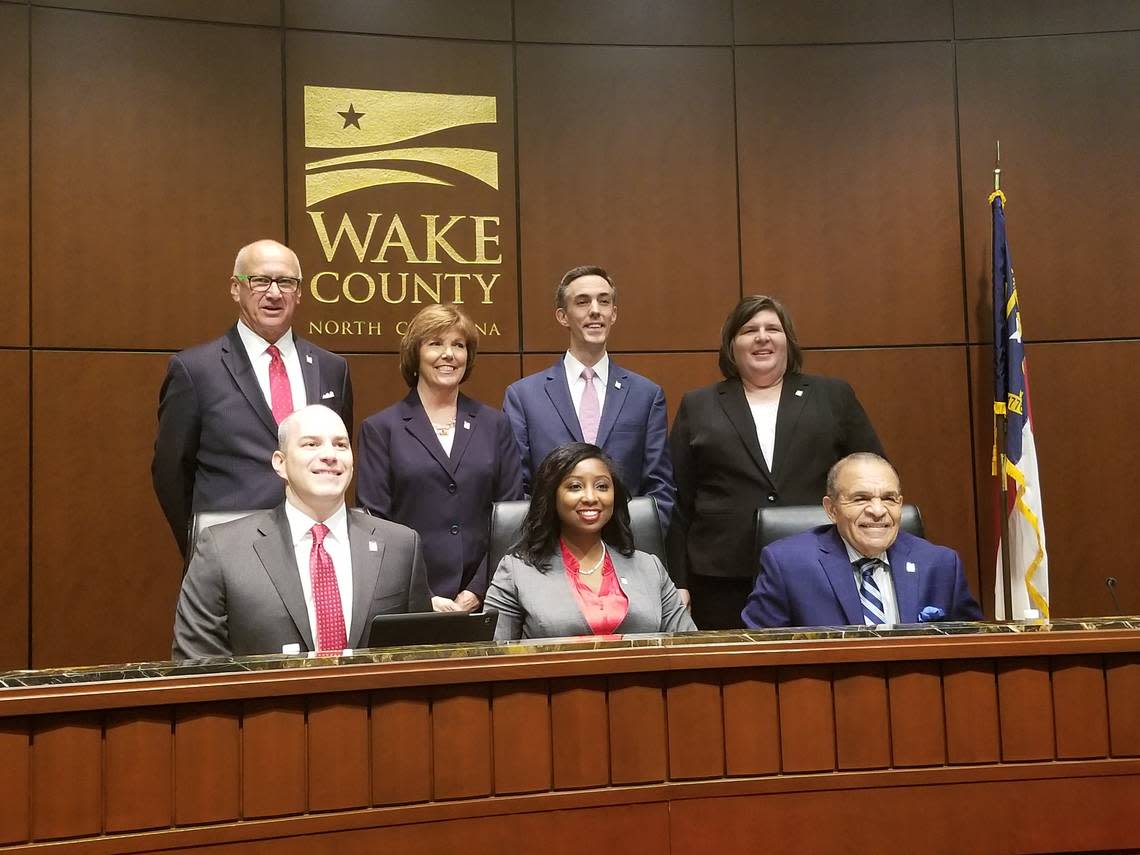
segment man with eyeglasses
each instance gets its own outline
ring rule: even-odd
[[[274,508],[283,501],[283,484],[268,464],[277,446],[277,426],[289,414],[310,404],[322,404],[335,411],[352,430],[352,390],[346,360],[294,335],[290,326],[301,296],[302,276],[298,258],[291,249],[273,240],[260,240],[240,249],[235,260],[229,291],[240,312],[237,323],[223,337],[172,356],[161,391],[152,475],[155,492],[183,555],[189,551],[188,530],[193,514],[209,511],[243,511]]]
[[[898,473],[883,457],[862,451],[839,460],[829,471],[823,506],[832,523],[773,542],[760,553],[760,573],[741,615],[748,628],[796,626],[886,625],[938,621],[978,621],[984,617],[967,584],[959,556],[952,550],[899,530],[903,500]]]

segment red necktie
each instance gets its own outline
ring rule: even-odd
[[[346,648],[347,642],[341,598],[332,561],[323,545],[323,541],[329,530],[327,526],[317,523],[311,530],[313,541],[310,557],[310,575],[317,622],[315,635],[317,651],[339,651]]]
[[[582,369],[581,376],[585,381],[585,386],[581,400],[579,418],[584,441],[591,444],[596,442],[600,420],[600,407],[597,392],[593,382],[595,373],[591,367]]]
[[[275,345],[270,345],[267,350],[271,358],[269,369],[270,401],[272,411],[276,421],[279,425],[294,409],[289,378],[279,350]]]

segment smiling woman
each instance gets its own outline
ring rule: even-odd
[[[502,413],[460,394],[460,385],[471,376],[478,348],[478,331],[470,318],[453,305],[428,305],[411,322],[401,344],[400,369],[410,391],[403,400],[363,421],[359,435],[357,499],[373,515],[409,526],[421,534],[433,606],[438,611],[471,611],[478,608],[487,587],[488,529],[492,502],[523,498],[521,462],[507,419]]]
[[[502,640],[588,635],[693,631],[697,630],[667,572],[656,557],[634,549],[628,507],[629,493],[614,472],[612,460],[596,445],[571,442],[552,451],[535,472],[533,494],[518,543],[500,563],[487,594],[487,607],[500,612],[495,637]]]

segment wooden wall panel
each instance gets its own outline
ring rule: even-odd
[[[715,342],[725,311],[739,296],[731,51],[723,48],[568,47],[523,45],[518,48],[520,215],[526,225],[521,237],[524,345],[527,352],[565,347],[565,331],[551,320],[554,291],[562,275],[573,266],[598,263],[611,273],[619,290],[619,313],[611,344],[618,350],[692,349]],[[663,306],[683,308],[665,313]]]
[[[1140,422],[1140,398],[1128,391],[1140,353],[1140,341],[1034,344],[1025,348],[1031,378],[1034,431],[1039,464],[1049,566],[1050,600],[1052,616],[1104,615],[1118,612],[1104,584],[1107,575],[1118,578],[1117,595],[1124,613],[1140,612],[1140,573],[1129,538],[1120,536],[1130,525],[1131,486],[1140,478],[1140,458],[1124,451],[1133,445],[1134,425]],[[996,554],[995,480],[990,474],[989,454],[977,454],[976,459],[978,521],[983,583],[988,602],[992,602],[993,569],[992,556]],[[992,441],[992,350],[988,347],[971,347],[970,358],[975,379],[973,401],[975,432],[980,449]],[[1096,513],[1083,513],[1075,497],[1096,495]]]
[[[437,687],[433,695],[432,712],[433,789],[434,797],[439,800],[490,795],[493,791],[490,704],[489,687],[485,685],[465,685],[452,687]]]
[[[6,521],[5,549],[0,554],[0,670],[19,669],[29,667],[29,595],[30,485],[29,464],[30,420],[29,355],[27,351],[0,350],[0,398],[5,404],[0,410],[0,434],[7,438],[11,452],[0,457],[0,482],[6,486],[0,493],[0,518]]]
[[[831,668],[812,666],[780,668],[778,690],[780,718],[782,769],[785,773],[831,771],[836,768],[836,727]]]
[[[21,842],[30,839],[29,801],[31,766],[31,744],[28,720],[21,718],[6,718],[0,722],[0,803],[5,804],[5,810],[0,813],[0,844]]]
[[[302,698],[272,698],[248,701],[243,705],[241,733],[242,795],[242,815],[245,820],[302,813],[307,807],[307,773],[305,705]]]
[[[552,788],[551,722],[549,688],[546,681],[522,681],[514,683],[500,683],[493,687],[492,710],[492,730],[494,789],[495,795],[544,791]]]
[[[432,799],[432,743],[430,702],[425,691],[405,690],[396,692],[374,693],[371,700],[371,728],[372,804],[378,806],[425,801]]]
[[[29,341],[29,104],[28,9],[15,6],[0,6],[0,102],[6,106],[0,113],[0,201],[0,257],[4,258],[5,276],[0,292],[4,298],[4,311],[0,313],[0,345],[27,345]]]
[[[953,52],[949,43],[807,47],[743,48],[736,50],[743,285],[745,293],[769,293],[784,299],[794,317],[802,344],[813,346],[957,342],[962,340],[961,258],[955,144]]]
[[[373,277],[374,283],[388,272],[392,283],[386,299],[381,282],[368,300],[368,289],[353,291],[355,303],[329,287],[322,291],[326,304],[310,298],[305,331],[313,340],[335,351],[391,352],[398,349],[397,323],[411,319],[424,301],[434,300],[415,290],[413,275],[467,274],[459,296],[474,321],[488,326],[481,351],[515,352],[518,347],[518,312],[512,47],[499,44],[289,31],[286,36],[286,130],[288,169],[289,239],[307,266],[307,275],[329,271],[345,278],[358,272]],[[401,158],[377,163],[405,165],[403,171],[425,176],[430,183],[410,179],[347,191],[308,205],[305,166],[344,156],[345,147],[306,147],[305,86],[495,97],[495,122],[478,121],[421,134],[411,116],[429,117],[444,124],[458,113],[433,114],[430,107],[357,105],[366,153],[377,156],[381,144],[388,150],[413,150]],[[434,215],[441,234],[454,216],[465,218],[445,236],[464,260],[475,257],[474,216],[499,218],[498,225],[485,226],[499,240],[486,251],[487,264],[457,263],[440,248],[436,264],[428,261],[426,216]],[[453,147],[496,153],[495,188],[461,170],[449,169],[422,158],[413,149]],[[324,326],[314,334],[308,320],[380,323],[381,334],[329,334]],[[345,238],[327,255],[317,223],[329,231],[329,249],[345,215],[359,232],[362,246],[359,255]],[[403,249],[394,247],[378,258],[394,214],[405,224],[414,259]],[[489,279],[497,274],[488,304],[471,277],[477,272]],[[337,112],[344,111],[360,96],[345,93]],[[396,285],[402,272],[413,281],[405,290]],[[372,213],[378,214],[373,238],[367,238]],[[454,286],[443,285],[441,293],[454,299]],[[384,121],[397,129],[387,133]]]
[[[976,521],[974,516],[972,474],[973,462],[983,456],[989,461],[988,436],[981,439],[978,447],[984,451],[972,451],[966,352],[960,347],[873,349],[809,352],[805,357],[805,371],[844,378],[851,383],[882,441],[887,454],[899,472],[906,500],[921,507],[927,539],[956,549],[964,562],[969,586],[982,603],[993,601],[981,599],[977,560]]]
[[[105,823],[107,832],[112,833],[165,827],[173,824],[173,767],[174,749],[172,713],[168,707],[145,711],[119,710],[108,713],[105,724]]]
[[[717,777],[725,773],[725,730],[720,683],[716,676],[704,675],[698,672],[681,672],[669,675],[666,689],[669,747],[669,778],[675,780]]]
[[[950,3],[939,0],[913,0],[902,6],[895,0],[852,0],[838,4],[803,3],[792,0],[734,0],[734,19],[737,44],[797,44],[896,41],[914,41],[952,38],[953,22]]]
[[[1055,753],[1052,698],[1048,665],[1038,660],[1006,659],[998,662],[997,679],[1002,748],[1002,759],[1007,762],[1016,761],[1051,760]]]
[[[510,40],[512,29],[510,0],[419,0],[411,4],[404,0],[284,0],[286,27],[393,35],[467,39]]]
[[[1000,746],[997,687],[993,663],[959,660],[943,663],[943,687],[946,724],[947,760],[952,764],[998,762]]]
[[[1010,0],[996,5],[985,0],[954,0],[955,35],[959,39],[992,38],[1140,29],[1140,8],[1129,0],[1085,0],[1079,4],[1060,0]]]
[[[726,774],[731,776],[775,774],[780,771],[780,725],[776,675],[773,670],[751,669],[743,673],[737,672],[734,679],[724,681],[722,688]]]
[[[174,769],[175,825],[188,825],[238,820],[241,810],[241,741],[239,709],[236,704],[218,703],[178,707],[175,715],[174,738],[175,742]]]
[[[218,22],[275,26],[281,24],[280,0],[246,0],[241,3],[235,3],[230,0],[31,0],[32,5],[63,7],[74,9]]]
[[[1056,731],[1056,754],[1058,759],[1101,758],[1109,756],[1108,717],[1103,656],[1072,656],[1053,659],[1051,676],[1053,699],[1054,720]]]
[[[609,730],[605,678],[591,677],[552,681],[550,698],[554,789],[566,789],[605,786],[610,783],[610,749],[608,735]]]
[[[609,743],[611,750],[611,780],[614,785],[658,782],[666,780],[668,763],[664,689],[661,675],[619,675],[608,678]]]
[[[100,717],[96,714],[81,713],[45,718],[37,722],[32,737],[30,802],[32,807],[31,828],[33,838],[39,840],[95,835],[102,831],[103,781],[101,772],[102,732]]]
[[[732,15],[731,0],[624,0],[620,4],[602,0],[528,0],[515,6],[517,40],[525,42],[563,42],[593,44],[690,45],[730,44],[732,40]]]
[[[938,663],[891,663],[888,667],[888,684],[890,711],[890,733],[893,765],[897,767],[942,765],[946,762],[946,733],[941,672]]]
[[[1106,657],[1106,693],[1109,719],[1110,749],[1114,757],[1140,756],[1140,655]]]
[[[370,801],[369,746],[369,711],[367,695],[354,693],[318,697],[310,701],[307,716],[307,734],[308,806],[310,811],[321,811],[367,807]]]
[[[992,339],[989,299],[991,217],[986,199],[992,187],[996,139],[1002,143],[1002,188],[1007,196],[1007,227],[1027,340],[1127,337],[1140,335],[1140,291],[1133,286],[1135,270],[1140,266],[1140,242],[1136,241],[1134,224],[1140,219],[1140,182],[1135,182],[1135,140],[1140,134],[1140,115],[1134,94],[1140,87],[1140,31],[1042,38],[958,43],[957,54],[967,298],[970,341]],[[1080,311],[1072,311],[1078,293]]]
[[[891,747],[889,706],[885,665],[864,664],[855,666],[835,666],[834,674],[835,733],[838,769],[845,770],[885,768],[891,766]]]
[[[226,286],[237,249],[252,239],[283,236],[280,34],[270,30],[36,8],[32,10],[32,88],[39,106],[32,117],[33,266],[33,342],[42,347],[178,348],[218,335],[236,315]],[[83,287],[76,287],[77,271],[82,271]]]
[[[164,355],[36,351],[33,355],[33,458],[32,665],[40,668],[82,663],[105,663],[169,659],[174,610],[180,583],[181,559],[152,491],[149,471],[155,426],[157,395],[167,360]]]

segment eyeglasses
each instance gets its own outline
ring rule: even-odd
[[[289,276],[281,277],[273,277],[257,275],[250,275],[238,274],[235,278],[246,283],[252,292],[259,293],[267,292],[275,283],[281,294],[290,294],[296,292],[300,287],[301,279]]]

